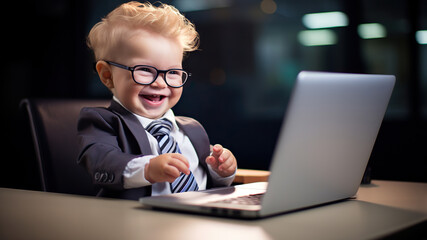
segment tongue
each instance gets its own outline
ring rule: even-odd
[[[144,99],[145,98],[151,101],[156,102],[160,101],[161,100],[161,96],[157,95],[144,95]]]

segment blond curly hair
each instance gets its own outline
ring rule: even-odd
[[[159,6],[155,6],[150,3],[143,3],[132,1],[121,5],[115,9],[99,22],[93,26],[88,36],[87,41],[88,46],[93,50],[96,61],[106,59],[110,57],[109,55],[122,38],[131,36],[133,30],[143,29],[153,31],[166,37],[176,39],[182,47],[184,53],[197,50],[199,45],[199,35],[196,30],[194,25],[174,7],[170,5],[159,3]]]

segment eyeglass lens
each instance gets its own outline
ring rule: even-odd
[[[139,66],[134,69],[134,78],[136,82],[143,84],[149,84],[153,82],[157,75],[157,71],[155,68],[147,66]],[[184,84],[188,77],[188,75],[185,71],[181,70],[169,70],[165,75],[165,79],[168,84],[168,85],[173,86],[177,86],[175,87],[181,86]]]

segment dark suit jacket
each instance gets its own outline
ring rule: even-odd
[[[78,163],[86,167],[95,184],[101,187],[98,196],[129,199],[137,200],[141,197],[151,195],[151,186],[132,189],[124,189],[123,173],[128,162],[137,157],[152,154],[151,150],[145,130],[137,118],[115,101],[112,101],[109,108],[83,108],[81,111],[78,126],[78,130],[80,146]],[[176,117],[176,121],[178,125],[189,138],[193,145],[198,156],[200,165],[203,167],[208,176],[207,188],[216,186],[210,175],[205,162],[206,157],[210,154],[210,145],[208,137],[204,129],[200,123],[193,119],[186,117]]]

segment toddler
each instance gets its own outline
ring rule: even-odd
[[[119,6],[93,27],[88,36],[88,45],[93,50],[96,62],[95,67],[101,81],[114,95],[109,108],[82,108],[78,124],[80,147],[79,163],[87,169],[96,185],[100,186],[99,196],[132,199],[136,200],[144,196],[156,195],[199,190],[214,187],[231,185],[237,168],[236,160],[232,152],[218,144],[211,146],[204,128],[193,118],[175,116],[172,109],[180,99],[184,86],[191,74],[182,69],[183,54],[197,49],[199,37],[193,24],[188,20],[173,6],[162,4],[155,6],[149,3],[129,2]]]

